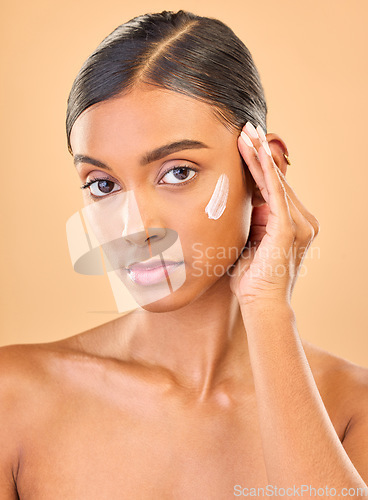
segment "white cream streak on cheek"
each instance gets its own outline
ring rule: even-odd
[[[219,178],[216,184],[214,191],[210,200],[205,209],[205,213],[208,213],[208,218],[218,220],[216,219],[220,218],[224,211],[225,210],[228,197],[229,189],[229,179],[226,174],[222,174]]]

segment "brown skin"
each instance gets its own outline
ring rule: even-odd
[[[159,499],[231,498],[235,486],[256,487],[269,484],[264,463],[254,384],[246,333],[237,298],[230,289],[230,278],[226,273],[220,278],[212,273],[194,276],[192,244],[199,242],[205,247],[237,247],[240,252],[249,234],[252,208],[262,206],[264,201],[247,168],[243,171],[242,157],[237,146],[239,134],[230,132],[214,118],[208,105],[181,95],[157,89],[140,88],[129,95],[93,106],[80,116],[73,127],[71,141],[74,154],[84,154],[108,164],[112,169],[107,175],[125,189],[134,191],[145,227],[170,227],[179,233],[185,257],[187,280],[174,294],[84,333],[52,343],[4,347],[0,349],[1,402],[0,407],[1,435],[0,465],[0,499],[15,499],[14,476],[21,499],[130,498]],[[363,398],[367,399],[368,371],[302,341],[313,376],[338,437],[343,442],[348,426],[360,419]],[[195,139],[206,143],[210,148],[179,151],[144,167],[139,167],[139,158],[149,150],[179,139]],[[220,219],[211,221],[203,211],[222,172],[229,176],[230,188],[227,208]],[[197,177],[182,187],[157,185],[166,167],[180,165],[184,162],[198,168]],[[285,175],[287,165],[282,153],[287,153],[286,145],[277,134],[266,134],[274,160]],[[105,171],[89,164],[79,164],[78,172],[83,183],[95,172]],[[217,257],[205,259],[201,265],[221,265],[226,269],[235,259]],[[348,443],[355,461],[363,434],[355,433]],[[85,191],[85,203],[92,202]]]

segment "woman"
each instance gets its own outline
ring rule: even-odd
[[[73,85],[68,101],[67,140],[83,187],[85,220],[105,254],[108,270],[123,282],[141,306],[112,322],[57,342],[1,348],[1,401],[0,498],[100,499],[105,498],[223,498],[272,494],[276,496],[357,496],[368,480],[368,371],[300,340],[290,298],[305,254],[320,228],[317,220],[302,204],[287,181],[288,150],[284,141],[275,133],[266,133],[266,105],[260,79],[249,51],[228,27],[219,21],[185,12],[165,12],[137,17],[112,32],[85,62]]]

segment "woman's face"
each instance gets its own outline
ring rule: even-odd
[[[75,161],[79,154],[89,158],[76,161],[76,168],[83,184],[102,178],[83,190],[84,201],[87,208],[104,207],[97,212],[104,215],[99,220],[100,228],[116,226],[116,234],[109,239],[122,235],[128,245],[129,263],[150,259],[150,251],[161,242],[165,248],[165,239],[177,233],[179,237],[177,244],[163,254],[177,261],[184,260],[184,264],[172,268],[171,276],[185,277],[183,284],[170,294],[159,293],[163,283],[149,284],[140,282],[138,270],[135,276],[138,282],[132,279],[128,270],[116,270],[133,295],[141,292],[150,298],[144,308],[156,312],[175,310],[195,300],[219,280],[230,279],[226,272],[239,256],[249,234],[253,183],[247,168],[244,172],[243,161],[237,146],[238,134],[231,132],[215,118],[210,105],[172,91],[145,86],[125,95],[93,105],[80,115],[73,126],[70,139]],[[219,217],[207,209],[216,187],[228,179],[228,196],[223,192],[226,207]],[[192,148],[185,144],[154,155],[149,152],[182,141],[197,141]],[[116,216],[121,207],[121,215]],[[155,261],[159,258],[156,251]]]

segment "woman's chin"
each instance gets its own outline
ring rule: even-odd
[[[183,308],[191,304],[201,298],[202,299],[205,294],[216,294],[220,292],[223,297],[225,288],[229,290],[228,277],[224,276],[221,279],[217,278],[210,282],[201,283],[202,287],[198,282],[196,287],[190,287],[187,283],[174,292],[158,300],[144,305],[140,305],[141,308],[149,312],[162,313],[175,311]],[[225,279],[227,283],[223,283]]]
[[[176,291],[156,301],[140,306],[143,309],[149,312],[158,313],[162,313],[174,311],[183,308],[191,302],[196,299],[192,297],[185,297],[183,293],[180,294]]]

